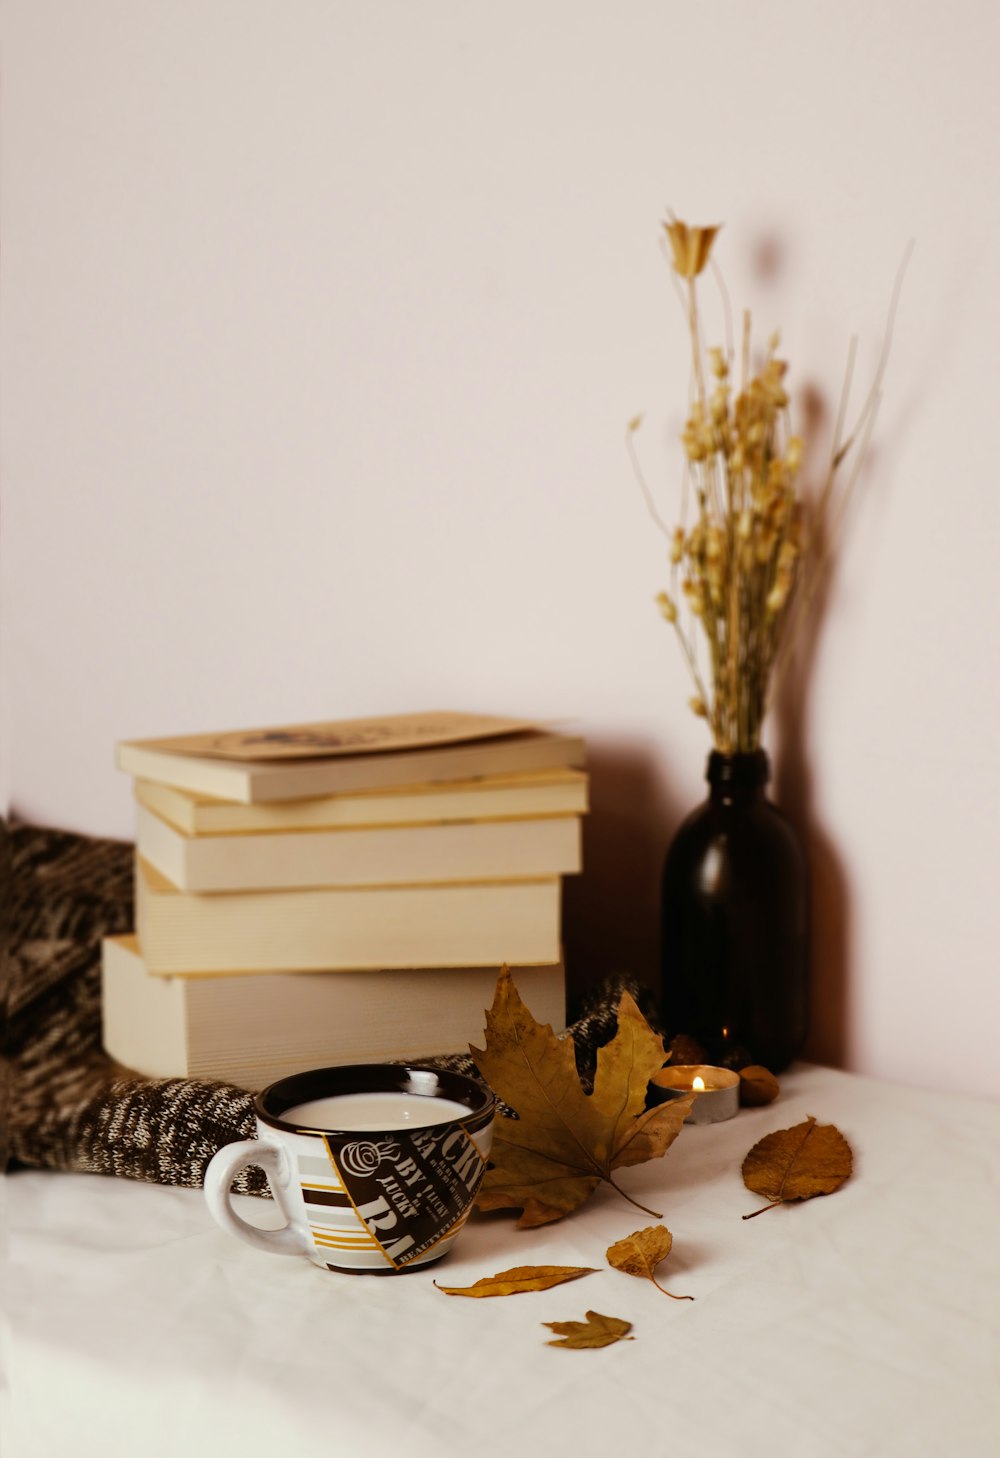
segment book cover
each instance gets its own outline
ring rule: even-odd
[[[583,767],[586,747],[579,736],[530,730],[481,740],[405,750],[321,757],[236,760],[165,749],[147,741],[122,742],[117,749],[118,768],[140,779],[223,800],[252,804],[404,786],[414,786],[544,769]]]
[[[193,974],[219,972],[322,971],[430,967],[551,965],[560,958],[560,878],[415,885],[201,893],[180,891],[148,863],[136,857],[136,930],[144,959],[151,971]]]
[[[181,891],[216,892],[326,887],[370,886],[547,877],[578,872],[581,865],[581,824],[576,816],[414,826],[385,826],[254,835],[187,836],[148,809],[138,805],[136,845],[141,856]]]
[[[486,1009],[491,1005],[499,967],[298,973],[286,972],[250,977],[235,974],[195,978],[156,975],[147,969],[134,936],[106,938],[102,944],[102,1020],[104,1048],[114,1059],[146,1076],[221,1079],[253,1090],[296,1071],[351,1062],[425,1058],[437,1054],[465,1052],[482,1038]],[[565,978],[562,963],[518,970],[518,989],[537,1019],[561,1031],[565,1015]]]
[[[441,710],[373,717],[147,739],[134,742],[157,751],[241,761],[278,761],[400,752],[492,738],[538,728],[532,722],[510,718]]]

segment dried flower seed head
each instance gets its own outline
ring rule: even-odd
[[[728,419],[728,391],[725,385],[721,385],[712,395],[710,403],[710,410],[713,422],[718,426]]]
[[[725,540],[723,531],[718,527],[712,527],[708,530],[705,551],[706,558],[709,563],[717,563],[723,556]]]
[[[776,616],[783,608],[788,596],[789,584],[783,577],[779,576],[767,596],[765,605],[769,614]]]
[[[775,358],[770,358],[767,363],[759,379],[763,391],[770,404],[778,408],[784,408],[788,403],[788,396],[783,387],[783,379],[787,366],[785,362]]]
[[[660,592],[657,596],[656,601],[665,620],[672,623],[677,621],[677,610],[675,605],[672,600],[666,592]]]
[[[705,426],[700,404],[696,404],[692,411],[683,431],[682,438],[687,456],[693,462],[703,461],[711,451],[711,430]],[[706,429],[708,433],[708,438],[706,443]]]
[[[671,543],[670,556],[670,560],[673,565],[677,565],[682,561],[684,550],[684,533],[682,528],[678,527],[674,529]]]
[[[785,455],[786,464],[789,474],[793,476],[797,474],[801,467],[803,456],[803,443],[800,437],[792,436],[788,442]]]
[[[707,264],[713,243],[721,225],[709,227],[691,227],[674,218],[663,224],[671,246],[674,270],[683,278],[693,279],[701,273]]]
[[[628,430],[631,434],[635,432],[641,427],[643,420],[643,416],[639,413],[628,422]]]
[[[702,718],[707,718],[707,708],[703,699],[699,694],[689,699],[689,706],[695,715]]]
[[[696,616],[701,616],[704,611],[704,601],[703,584],[699,578],[686,578],[682,584],[682,589],[691,610]]]
[[[708,352],[710,367],[714,376],[721,381],[727,379],[729,372],[729,365],[720,347],[710,347]]]
[[[770,530],[764,530],[758,539],[756,546],[756,557],[758,564],[765,565],[770,559],[774,550],[776,539],[774,532]]]

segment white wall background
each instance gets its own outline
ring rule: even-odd
[[[631,476],[623,445],[625,421],[644,410],[643,454],[667,516],[676,502],[688,349],[657,235],[667,205],[692,222],[726,221],[716,251],[736,307],[752,306],[762,337],[780,324],[797,386],[835,402],[850,335],[860,334],[861,378],[874,367],[894,275],[908,239],[915,238],[874,451],[845,538],[810,672],[771,731],[779,797],[808,835],[817,885],[813,1056],[913,1084],[995,1091],[1000,767],[997,751],[998,488],[994,428],[1000,324],[997,56],[1000,12],[991,0],[844,0],[840,3],[527,0],[349,4],[344,0],[5,0],[3,22],[0,326],[2,330],[2,768],[5,799],[24,817],[94,832],[130,834],[130,785],[112,769],[115,741],[136,735],[440,706],[573,719],[593,745],[594,801],[586,878],[566,898],[571,975],[581,984],[616,966],[653,973],[657,868],[671,831],[702,793],[705,729],[687,715],[685,671],[651,600],[664,580],[664,552]]]

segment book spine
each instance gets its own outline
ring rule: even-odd
[[[453,881],[526,879],[576,873],[581,867],[580,821],[571,817],[414,827],[373,827],[285,833],[281,835],[186,836],[140,804],[136,809],[138,852],[178,889],[208,893],[300,888],[448,883]]]
[[[489,744],[488,768],[485,764],[482,744],[475,744],[423,750],[414,753],[381,755],[374,759],[342,759],[311,762],[307,772],[302,765],[283,768],[246,764],[247,795],[251,804],[356,790],[448,782],[480,774],[503,774],[526,768],[582,767],[586,760],[583,740],[554,735],[551,739],[494,741]]]

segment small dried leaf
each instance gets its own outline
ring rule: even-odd
[[[627,1334],[631,1331],[631,1323],[622,1319],[603,1315],[594,1311],[588,1311],[584,1322],[570,1321],[542,1323],[562,1339],[548,1341],[548,1345],[578,1349],[603,1347],[622,1340],[635,1340]]]
[[[655,1269],[668,1255],[672,1246],[672,1234],[664,1225],[655,1225],[636,1232],[610,1246],[605,1254],[612,1267],[625,1273],[648,1279],[665,1294],[679,1300],[694,1300],[689,1296],[676,1296],[663,1288],[655,1278]]]
[[[770,1204],[742,1218],[749,1219],[774,1205],[835,1192],[852,1173],[852,1153],[849,1145],[835,1125],[819,1125],[811,1115],[804,1123],[767,1135],[752,1148],[743,1162],[742,1173],[745,1185],[752,1191],[765,1197]]]
[[[768,1105],[777,1097],[781,1089],[778,1081],[770,1071],[761,1065],[750,1065],[740,1071],[740,1102],[742,1106],[753,1107]]]
[[[433,1283],[444,1294],[477,1298],[512,1295],[522,1292],[545,1290],[595,1272],[595,1268],[582,1268],[570,1266],[519,1266],[481,1279],[469,1287],[448,1287]]]

